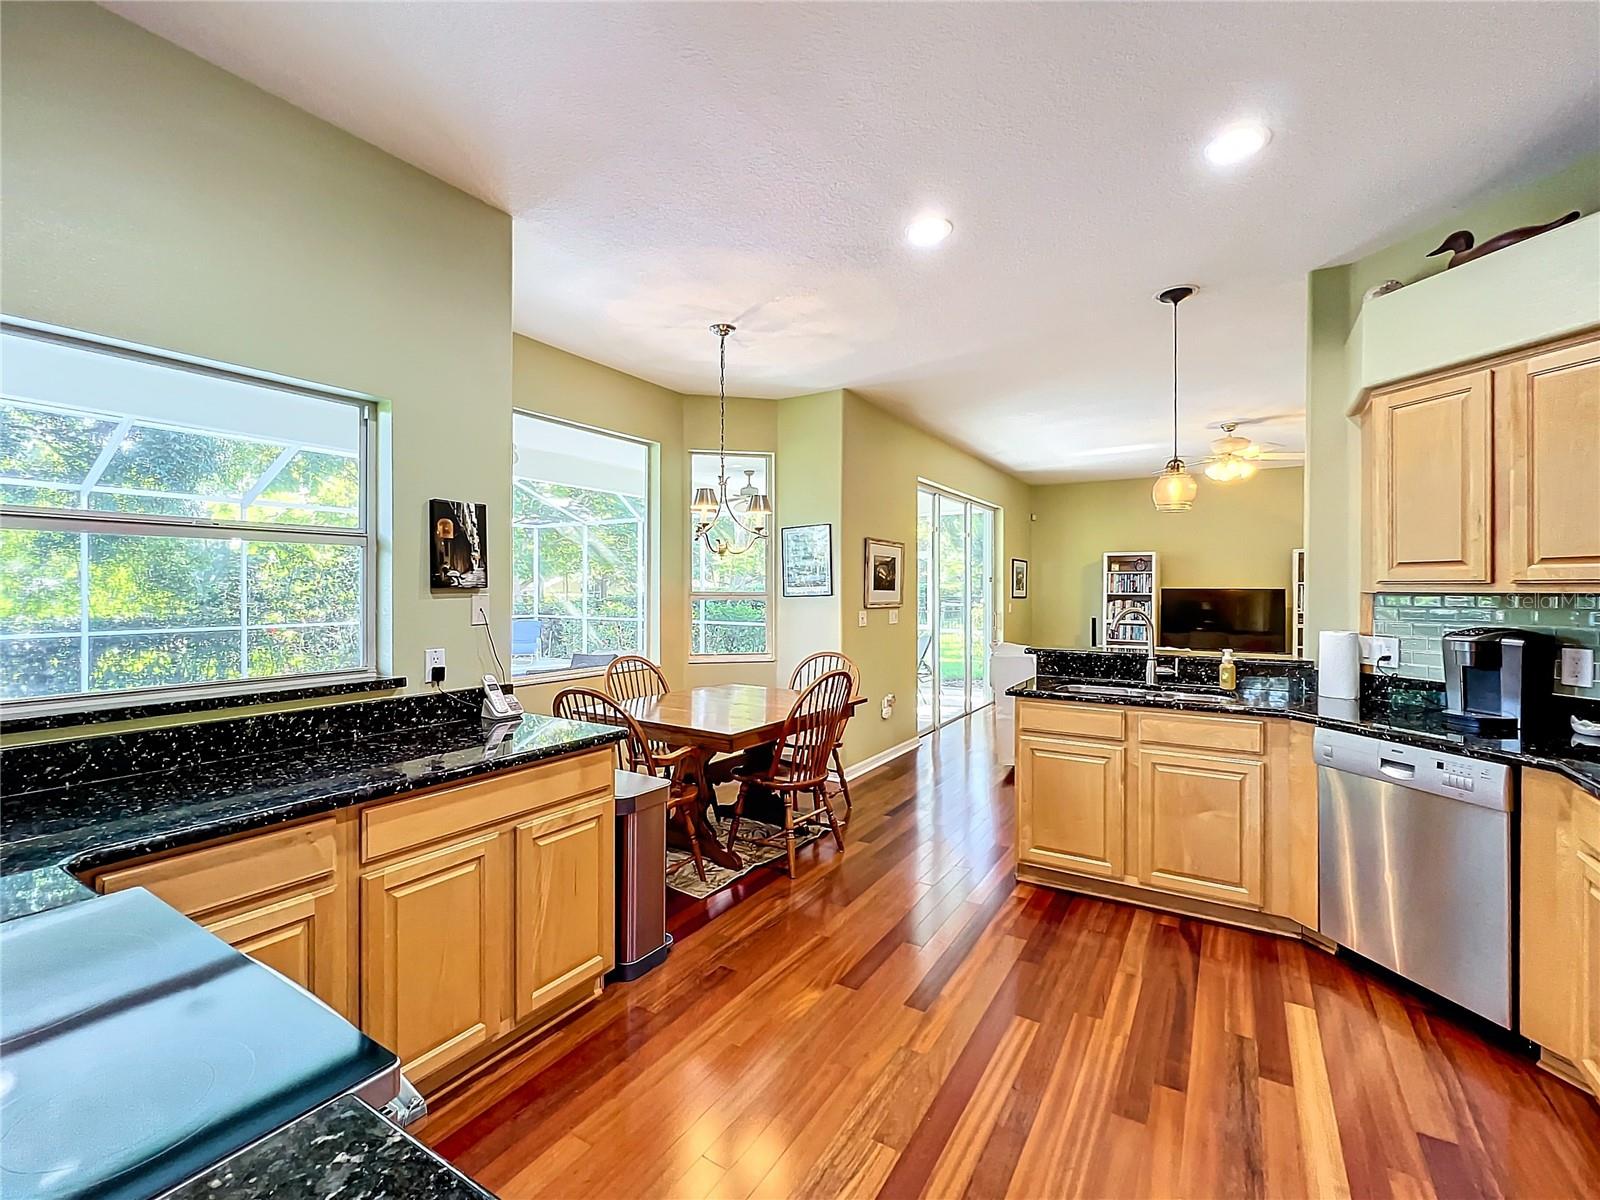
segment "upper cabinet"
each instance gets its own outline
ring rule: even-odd
[[[1600,585],[1600,339],[1592,339],[1419,383],[1374,392],[1363,422],[1363,451],[1368,501],[1365,517],[1369,554],[1368,587],[1429,585],[1442,588],[1555,589]]]
[[[1378,583],[1446,582],[1487,583],[1491,580],[1491,525],[1488,502],[1491,485],[1491,373],[1480,371],[1374,396],[1370,417],[1377,460],[1375,464],[1374,523]]]
[[[1508,464],[1508,568],[1512,582],[1526,584],[1600,581],[1600,338],[1513,364],[1500,373],[1509,441]]]

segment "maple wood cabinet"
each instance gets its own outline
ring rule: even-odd
[[[614,959],[614,846],[613,755],[607,747],[438,788],[99,872],[90,881],[102,892],[144,886],[217,935],[315,994],[400,1056],[403,1071],[426,1093],[597,995]]]
[[[1287,919],[1309,929],[1316,926],[1316,796],[1308,733],[1284,720],[1019,699],[1016,770],[1019,878],[1071,886],[1098,879],[1120,888],[1110,894],[1158,905],[1181,897]]]
[[[1016,776],[1020,844],[1024,862],[1111,878],[1121,878],[1124,873],[1124,749],[1118,745],[1025,732],[1018,737]]]
[[[1521,785],[1520,960],[1519,1031],[1542,1047],[1544,1060],[1552,1069],[1600,1094],[1600,800],[1552,772],[1523,769]]]
[[[1491,372],[1479,371],[1374,396],[1370,412],[1376,456],[1373,527],[1378,583],[1447,582],[1489,583],[1491,576],[1491,521],[1488,502],[1491,491]]]
[[[1600,337],[1506,358],[1475,368],[1373,392],[1362,418],[1368,590],[1424,585],[1452,589],[1540,590],[1591,589],[1600,583],[1600,395]]]
[[[1263,905],[1262,878],[1264,849],[1262,809],[1266,764],[1258,759],[1204,754],[1181,750],[1141,748],[1138,756],[1140,821],[1139,880],[1146,885],[1253,908]]]
[[[340,859],[341,829],[331,817],[99,873],[92,882],[104,894],[142,886],[234,947],[284,975],[351,1020],[358,1018],[348,937],[353,926]]]

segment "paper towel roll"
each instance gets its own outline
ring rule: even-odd
[[[1358,633],[1348,631],[1322,631],[1319,636],[1318,673],[1318,694],[1325,697],[1349,700],[1359,699],[1360,690],[1360,642]]]

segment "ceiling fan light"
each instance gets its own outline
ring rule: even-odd
[[[1241,481],[1251,479],[1257,472],[1258,468],[1256,463],[1248,458],[1237,461],[1236,478]]]
[[[1217,482],[1228,482],[1232,477],[1232,465],[1230,460],[1219,460],[1208,464],[1204,469],[1204,474],[1210,479]]]
[[[1175,458],[1168,463],[1166,469],[1156,480],[1152,490],[1152,498],[1155,508],[1162,512],[1182,512],[1191,510],[1198,490],[1197,481],[1188,473],[1182,460]]]

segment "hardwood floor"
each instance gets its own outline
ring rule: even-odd
[[[1391,985],[1311,946],[1016,883],[1011,873],[1013,792],[990,759],[986,713],[972,722],[854,784],[855,816],[842,857],[823,845],[805,850],[800,879],[758,870],[734,903],[680,907],[673,920],[681,939],[665,966],[633,984],[617,986],[518,1062],[430,1117],[421,1136],[502,1197],[1144,1197],[1576,1197],[1600,1190],[1600,1110],[1589,1098]]]

